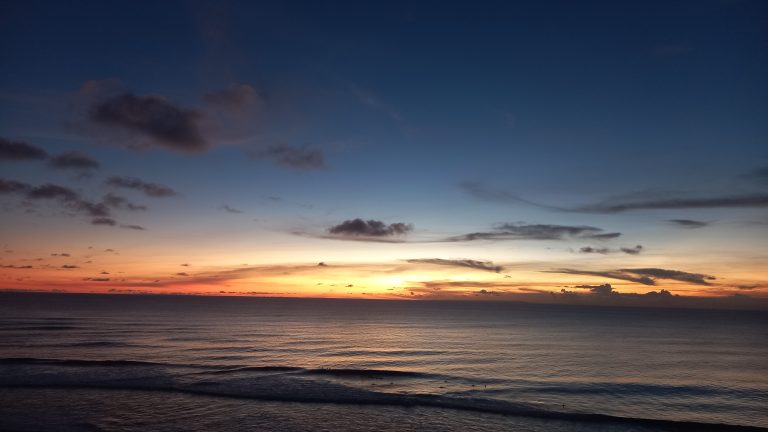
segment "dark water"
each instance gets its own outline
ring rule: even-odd
[[[768,316],[765,312],[599,308],[493,303],[434,302],[32,294],[0,293],[0,430],[67,430],[516,430],[527,431],[616,430],[720,430],[726,425],[768,427]]]

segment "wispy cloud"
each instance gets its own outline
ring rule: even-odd
[[[684,271],[657,268],[628,268],[615,270],[601,271],[595,271],[572,269],[566,268],[562,269],[545,271],[551,273],[559,273],[577,275],[592,276],[629,281],[646,285],[656,285],[658,279],[662,279],[675,280],[700,285],[710,285],[709,281],[717,279],[713,276],[704,274],[684,272]]]
[[[592,276],[629,281],[646,285],[655,285],[656,281],[652,278],[644,276],[637,276],[620,271],[593,271],[564,268],[562,269],[544,271],[550,273],[558,273],[575,275]]]
[[[221,210],[226,212],[229,213],[234,213],[236,214],[245,213],[241,210],[236,208],[231,207],[228,205],[223,205],[219,207]]]
[[[701,221],[689,219],[672,219],[667,221],[678,227],[683,228],[691,229],[702,228],[711,224],[708,222]]]
[[[565,210],[559,207],[548,206],[525,199],[509,191],[496,188],[492,188],[477,182],[471,182],[467,181],[459,184],[460,188],[470,195],[485,201],[510,204],[524,204],[552,210]]]
[[[579,226],[544,224],[504,223],[496,226],[493,231],[479,232],[470,233],[452,237],[445,240],[458,242],[463,241],[486,240],[562,240],[567,238],[580,239],[607,240],[619,237],[622,233],[614,232],[606,232],[602,229],[590,226]]]
[[[259,91],[252,86],[247,84],[234,84],[229,87],[219,90],[208,92],[203,95],[203,100],[208,104],[218,108],[232,111],[241,112],[246,111],[258,105],[263,105],[263,98]]]
[[[637,245],[633,247],[621,247],[617,249],[613,249],[605,247],[597,247],[589,246],[581,247],[577,252],[584,254],[600,254],[605,255],[613,253],[625,253],[631,255],[639,255],[644,249],[642,245]]]
[[[55,168],[64,169],[90,170],[99,168],[100,166],[99,162],[84,153],[76,151],[69,151],[50,158],[49,165]]]
[[[760,192],[754,193],[699,196],[695,196],[688,194],[674,194],[666,193],[653,195],[645,194],[641,196],[636,195],[615,197],[591,204],[575,207],[561,207],[542,204],[524,199],[513,193],[502,189],[495,189],[476,183],[466,182],[461,184],[463,190],[473,196],[490,202],[511,203],[522,203],[554,211],[610,214],[638,210],[689,209],[720,208],[753,208],[768,207],[768,194]]]
[[[483,261],[467,259],[451,259],[429,258],[424,259],[409,259],[405,261],[414,264],[427,264],[447,266],[468,268],[498,273],[504,270],[503,266],[495,265],[490,261]]]
[[[284,167],[301,170],[324,169],[326,166],[324,153],[319,149],[313,149],[305,146],[299,147],[282,144],[276,144],[261,150],[251,152],[250,156],[255,159],[267,159],[272,161],[276,164]]]
[[[108,206],[117,209],[124,209],[134,211],[142,211],[147,210],[147,206],[135,204],[128,200],[127,198],[110,193],[102,197],[102,202]]]
[[[583,206],[570,210],[591,213],[615,213],[638,210],[681,209],[726,208],[745,208],[768,207],[768,194],[760,193],[752,194],[728,195],[701,197],[679,197],[638,200],[629,200],[621,198],[610,199],[597,203]]]
[[[146,195],[152,197],[169,197],[177,195],[179,194],[170,187],[156,183],[146,182],[140,179],[133,177],[125,177],[113,176],[106,179],[105,183],[110,186],[141,191]]]

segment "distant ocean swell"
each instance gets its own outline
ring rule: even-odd
[[[436,394],[378,391],[329,380],[334,378],[362,380],[356,385],[373,385],[373,381],[391,381],[425,379],[437,380],[462,379],[458,377],[394,370],[336,369],[310,369],[288,366],[243,366],[188,365],[125,360],[46,359],[36,358],[0,358],[0,388],[33,388],[102,389],[156,391],[270,401],[302,403],[322,403],[443,408],[506,415],[593,423],[644,426],[673,431],[768,431],[768,428],[642,418],[621,417],[598,413],[571,412],[554,410],[533,405],[483,397],[472,397],[472,392]],[[629,387],[622,390],[636,392],[725,393],[731,397],[768,398],[766,392],[754,389],[722,389],[688,386],[683,387],[633,384],[620,384]],[[538,386],[535,391],[577,393],[618,391],[599,384],[568,384]]]

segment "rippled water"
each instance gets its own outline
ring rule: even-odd
[[[214,421],[255,414],[252,407],[281,419],[274,429],[323,430],[315,407],[338,411],[348,430],[362,430],[368,420],[385,412],[393,430],[417,418],[430,422],[430,409],[448,423],[436,429],[469,430],[467,424],[482,424],[481,430],[505,429],[513,424],[521,430],[575,430],[595,422],[621,430],[654,430],[687,425],[701,431],[705,423],[768,427],[768,316],[762,312],[743,312],[573,307],[496,303],[282,299],[207,297],[73,295],[0,293],[0,414],[16,428],[48,419],[30,413],[61,411],[74,429],[130,430],[139,406],[158,406],[172,394],[189,413],[197,406],[216,406],[219,411],[204,414]],[[109,409],[111,425],[104,423],[104,410],[90,410],[84,400],[98,399],[105,393],[130,393]],[[173,430],[196,429],[205,422],[198,420]],[[139,421],[164,424],[161,417],[149,417]],[[59,401],[39,409],[36,400]],[[49,393],[65,393],[66,397],[51,398]],[[682,422],[673,424],[642,419]]]

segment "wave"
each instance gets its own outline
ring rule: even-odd
[[[18,358],[0,358],[0,366],[28,366],[31,371],[12,369],[5,371],[0,367],[0,388],[47,388],[154,391],[269,401],[301,403],[322,403],[443,408],[503,415],[532,417],[567,421],[652,427],[660,430],[691,431],[768,431],[766,428],[708,423],[613,416],[607,414],[558,411],[535,405],[488,398],[464,397],[453,394],[435,394],[375,391],[312,377],[320,376],[361,377],[367,378],[396,377],[408,378],[430,376],[416,372],[388,370],[313,369],[285,366],[215,366],[181,365],[128,360],[101,360]],[[58,369],[55,373],[39,373],[35,368],[81,368],[89,372],[85,373]],[[93,367],[109,367],[110,371],[101,373]]]

